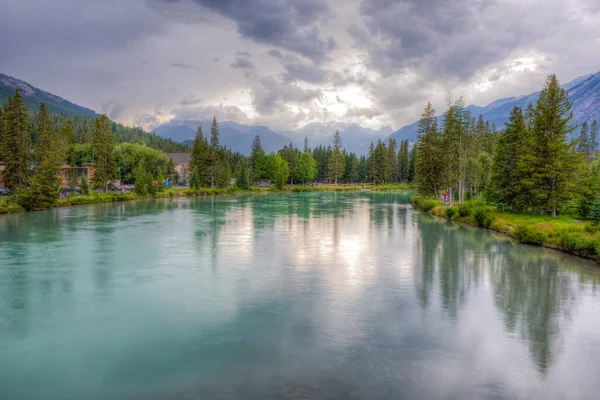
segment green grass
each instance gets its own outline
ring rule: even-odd
[[[25,210],[15,202],[11,197],[3,196],[1,197],[0,198],[0,214],[5,213],[20,212]]]

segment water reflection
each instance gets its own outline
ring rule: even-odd
[[[63,209],[0,217],[0,398],[300,398],[587,398],[596,394],[599,387],[586,373],[600,367],[600,320],[596,287],[600,270],[586,261],[546,249],[517,245],[504,237],[414,212],[409,205],[410,194],[384,193],[319,193],[307,194],[154,200]],[[40,382],[34,387],[26,383],[31,371],[36,371]]]

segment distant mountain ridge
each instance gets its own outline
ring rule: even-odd
[[[47,109],[50,113],[70,116],[94,118],[99,116],[95,111],[78,105],[58,96],[37,88],[22,80],[0,73],[0,106],[4,106],[7,102],[9,97],[14,95],[15,89],[19,88],[25,104],[29,109],[38,111],[41,102],[45,103]]]
[[[313,148],[320,145],[327,146],[332,144],[333,136],[336,130],[340,132],[343,146],[347,151],[362,154],[367,152],[371,142],[376,142],[381,139],[382,141],[393,132],[392,128],[387,126],[383,127],[379,130],[375,130],[363,127],[356,123],[339,123],[335,122],[323,123],[312,122],[294,131],[287,131],[282,133],[292,139],[294,145],[302,149],[304,144],[304,138],[306,137],[308,141],[309,147]]]
[[[569,93],[569,99],[572,103],[573,120],[573,124],[579,125],[585,121],[600,120],[600,72],[578,78],[562,86]],[[522,107],[524,110],[530,102],[535,105],[538,99],[540,91],[527,95],[500,99],[493,102],[484,107],[473,105],[466,107],[476,118],[481,114],[485,120],[491,123],[495,123],[498,128],[503,128],[508,119],[511,110],[516,106]],[[416,141],[418,121],[399,129],[386,139],[394,138],[398,141],[402,139],[407,139],[412,142]]]
[[[250,155],[252,143],[256,135],[260,135],[262,145],[266,152],[276,151],[291,142],[290,138],[277,133],[266,127],[260,126],[243,125],[232,121],[219,121],[220,140],[220,144],[232,150],[246,155]],[[212,121],[194,120],[172,120],[153,129],[154,132],[163,137],[170,138],[175,141],[180,142],[192,141],[196,134],[198,127],[201,126],[205,136],[210,138],[210,130]]]

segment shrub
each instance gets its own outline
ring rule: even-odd
[[[491,226],[493,222],[493,218],[485,207],[479,206],[474,209],[473,214],[473,215],[478,226],[487,227]]]
[[[445,209],[445,213],[447,217],[451,219],[456,213],[457,212],[455,208],[451,207],[449,207]]]
[[[535,244],[539,245],[545,242],[546,236],[543,232],[536,232],[530,227],[523,225],[516,225],[514,232],[514,236],[520,243]]]
[[[471,210],[469,206],[465,204],[462,204],[458,209],[458,213],[460,217],[466,217],[470,215]]]
[[[562,248],[568,251],[575,253],[584,255],[593,256],[597,254],[597,243],[594,238],[581,232],[563,232],[560,236],[560,244]]]

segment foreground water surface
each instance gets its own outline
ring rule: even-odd
[[[600,300],[600,268],[588,261],[546,249],[517,244],[488,231],[459,226],[412,210],[408,194],[312,194],[155,200],[66,208],[34,213],[0,216],[0,399],[540,399],[597,399],[600,394]]]

